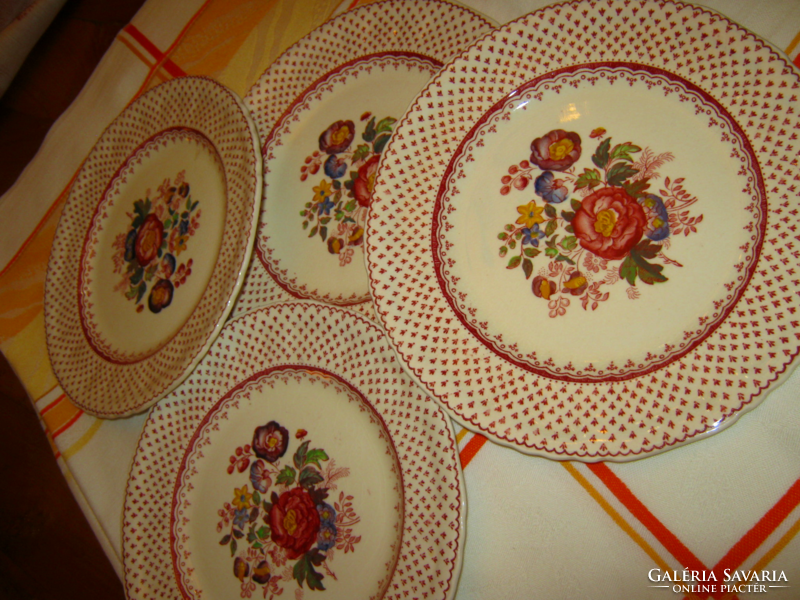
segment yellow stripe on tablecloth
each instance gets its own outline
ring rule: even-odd
[[[647,555],[654,561],[656,565],[664,571],[669,571],[670,567],[662,557],[647,542],[641,535],[636,532],[618,512],[614,508],[570,462],[562,462],[561,464],[588,493],[624,532],[638,545],[642,548]]]
[[[39,305],[36,313],[28,324],[12,338],[0,344],[0,349],[13,367],[28,395],[35,401],[45,396],[58,384],[52,370],[46,348],[44,325],[44,316]]]
[[[42,421],[41,423],[47,440],[50,445],[52,451],[55,458],[58,459],[62,456],[50,432],[46,427]]]
[[[800,531],[800,517],[789,529],[763,557],[753,566],[751,570],[756,571],[760,571],[765,568],[769,562],[771,562]]]
[[[65,460],[69,460],[83,448],[95,435],[100,428],[105,422],[101,419],[95,419],[92,424],[82,436],[62,452],[62,455]]]
[[[456,435],[456,440],[460,445],[460,443],[463,439],[469,432],[470,431],[464,428]]]
[[[59,385],[55,385],[46,391],[41,395],[33,400],[34,405],[39,413],[56,398],[63,393]]]
[[[800,30],[795,37],[786,49],[786,55],[790,55],[800,42]]]
[[[17,335],[33,321],[41,312],[43,303],[45,275],[51,247],[63,203],[67,196],[66,191],[56,201],[57,206],[46,219],[37,233],[32,237],[27,246],[9,266],[0,277],[0,344]]]

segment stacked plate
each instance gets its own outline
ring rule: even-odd
[[[478,14],[449,2],[388,0],[355,9],[329,21],[287,50],[258,80],[243,101],[208,78],[180,78],[143,94],[105,130],[76,180],[56,235],[46,286],[46,334],[53,367],[66,393],[88,413],[121,418],[152,406],[130,474],[124,521],[125,585],[129,598],[265,597],[325,590],[335,597],[453,597],[464,547],[465,492],[451,420],[521,452],[559,459],[628,460],[668,449],[728,427],[787,374],[798,351],[793,251],[797,211],[789,146],[798,121],[791,106],[800,87],[797,72],[776,50],[718,14],[681,3],[579,2],[548,7],[496,29]]]

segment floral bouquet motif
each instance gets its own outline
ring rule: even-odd
[[[147,305],[151,312],[158,313],[171,304],[175,289],[184,284],[191,273],[192,259],[184,263],[179,263],[177,258],[186,249],[188,241],[199,229],[201,212],[198,208],[199,201],[192,201],[189,184],[184,180],[185,171],[180,171],[172,184],[166,178],[157,191],[157,196],[151,201],[148,191],[147,198],[134,201],[133,214],[127,213],[131,220],[126,232],[118,235],[113,242],[113,256],[114,272],[123,276],[113,290],[124,292],[126,298],[135,302],[137,312],[142,312],[144,305],[140,303],[149,290]]]
[[[362,245],[366,218],[371,199],[381,154],[390,138],[395,119],[387,116],[379,121],[368,112],[361,116],[361,122],[369,120],[361,137],[364,142],[351,149],[356,133],[353,121],[336,121],[319,136],[319,151],[315,151],[305,159],[305,164],[301,166],[300,181],[305,181],[309,175],[315,175],[321,166],[329,179],[324,178],[313,189],[314,197],[299,214],[304,219],[302,226],[304,230],[311,228],[308,238],[319,236],[322,241],[327,243],[328,252],[339,256],[340,267],[351,263],[355,248]]]
[[[584,310],[594,310],[610,297],[607,287],[623,280],[628,283],[627,296],[632,299],[638,298],[637,281],[650,285],[668,282],[664,265],[679,267],[683,265],[665,255],[673,236],[695,234],[703,216],[692,217],[687,209],[698,201],[683,189],[683,179],[665,179],[658,195],[649,192],[651,185],[661,177],[657,170],[675,157],[669,152],[658,154],[629,142],[613,144],[602,127],[591,131],[590,138],[598,139],[598,147],[590,159],[594,166],[579,173],[575,166],[582,157],[582,142],[578,133],[556,129],[532,141],[530,159],[511,166],[501,180],[500,194],[526,191],[533,182],[534,199],[517,207],[518,217],[515,223],[507,224],[498,236],[502,243],[499,253],[502,258],[510,254],[507,269],[519,268],[531,284],[533,295],[547,302],[551,319],[565,314],[572,298],[580,298]],[[534,275],[534,262],[543,252],[546,261]],[[567,202],[570,210],[558,210],[555,206]]]
[[[280,595],[283,591],[282,581],[296,580],[298,587],[294,596],[301,598],[304,583],[312,590],[324,590],[323,580],[326,574],[336,579],[330,565],[336,551],[351,552],[362,536],[352,536],[353,526],[361,521],[352,507],[353,497],[340,492],[338,502],[327,501],[329,495],[337,486],[336,481],[349,475],[349,468],[337,468],[324,450],[310,447],[310,440],[303,441],[294,453],[291,464],[280,464],[288,449],[289,437],[287,429],[272,421],[255,429],[252,443],[236,449],[227,468],[229,474],[248,472],[252,493],[246,485],[234,489],[233,500],[217,512],[221,519],[217,526],[217,532],[227,531],[219,545],[228,546],[234,561],[232,574],[241,581],[241,596],[249,598],[259,585],[263,586],[264,598]],[[301,429],[295,435],[298,440],[303,439],[308,433]],[[240,551],[240,541],[247,543]]]

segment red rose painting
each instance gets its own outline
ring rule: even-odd
[[[272,507],[269,518],[272,532],[272,540],[279,546],[286,549],[288,558],[295,559],[306,553],[317,540],[317,535],[320,528],[320,518],[316,507],[307,490],[299,486],[283,493]]]
[[[582,247],[607,260],[619,260],[624,258],[633,246],[641,240],[647,223],[646,217],[642,207],[621,188],[608,187],[599,190],[584,198],[581,209],[576,212],[572,224],[575,233]]]
[[[655,195],[650,189],[660,177],[657,170],[675,158],[670,152],[657,153],[629,142],[614,144],[604,128],[598,127],[585,133],[598,144],[589,161],[582,161],[581,135],[576,132],[554,129],[532,140],[530,158],[511,165],[500,179],[500,197],[519,192],[527,194],[516,208],[519,218],[505,225],[497,237],[501,242],[499,256],[507,261],[505,269],[521,271],[530,284],[533,297],[545,301],[550,318],[563,317],[574,299],[579,299],[584,310],[596,310],[610,298],[609,286],[625,281],[629,285],[627,297],[634,300],[641,296],[636,283],[651,285],[667,282],[665,265],[680,269],[681,263],[666,256],[673,235],[696,233],[704,215],[691,216],[688,208],[699,201],[684,189],[684,179],[666,177]],[[527,191],[529,181],[534,181],[533,194]]]

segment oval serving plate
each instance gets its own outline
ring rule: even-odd
[[[492,28],[487,20],[467,8],[439,0],[425,1],[390,0],[356,8],[328,21],[292,46],[266,70],[245,97],[261,136],[264,161],[264,195],[255,255],[233,315],[279,300],[309,299],[352,308],[374,318],[363,254],[364,227],[380,158],[396,123],[414,97],[447,60]]]
[[[45,321],[48,351],[56,378],[72,401],[90,414],[107,418],[123,417],[144,410],[177,386],[198,362],[220,330],[240,288],[251,252],[261,195],[261,161],[256,130],[242,101],[225,87],[207,78],[175,79],[152,89],[131,103],[102,134],[76,177],[56,232],[45,284]]]
[[[125,583],[130,600],[151,598],[312,597],[324,590],[325,598],[405,598],[410,593],[435,599],[452,599],[460,572],[464,540],[465,495],[455,436],[449,418],[403,371],[381,330],[373,322],[347,309],[306,302],[278,303],[230,321],[191,377],[150,412],[140,439],[127,487],[123,532]]]
[[[399,126],[386,151],[368,223],[368,264],[377,312],[406,367],[459,422],[501,444],[554,459],[629,460],[691,441],[729,426],[787,372],[798,351],[795,233],[797,210],[797,154],[791,140],[799,124],[792,107],[800,88],[797,71],[773,48],[719,14],[680,2],[566,2],[524,16],[481,40],[445,68],[423,91]]]

